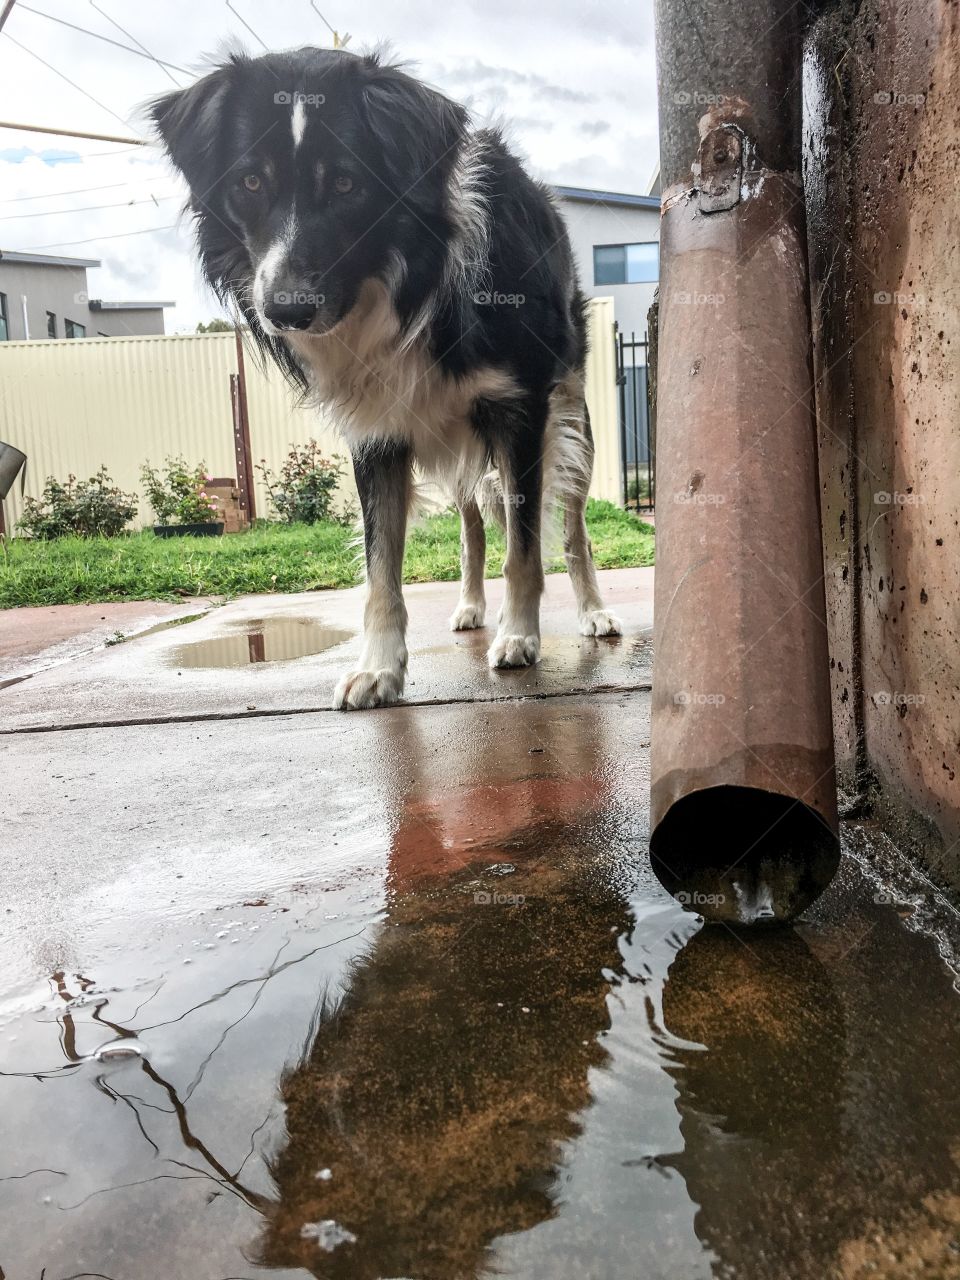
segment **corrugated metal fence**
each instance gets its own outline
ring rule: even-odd
[[[26,494],[38,497],[47,476],[88,478],[103,464],[122,490],[140,492],[140,467],[146,459],[157,465],[168,455],[182,454],[190,462],[205,461],[211,475],[237,475],[230,379],[238,367],[233,333],[205,335],[165,336],[0,343],[0,438],[28,455]],[[245,364],[252,458],[277,470],[291,445],[316,438],[328,454],[346,455],[346,449],[330,425],[313,410],[299,407],[290,388],[273,366],[264,372],[247,352]],[[592,494],[618,502],[620,465],[614,377],[613,304],[609,298],[590,301],[591,354],[588,366],[587,395],[597,452]],[[6,528],[13,529],[22,509],[19,479],[5,504]],[[260,473],[255,474],[257,513],[271,513]],[[145,499],[137,519],[141,525],[153,522]]]

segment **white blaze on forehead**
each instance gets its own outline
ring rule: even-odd
[[[304,134],[306,125],[306,107],[301,97],[295,97],[292,110],[291,125],[294,147],[298,148]]]

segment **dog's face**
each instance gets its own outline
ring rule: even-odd
[[[236,56],[188,89],[167,95],[151,104],[151,113],[169,154],[189,183],[205,271],[214,288],[237,299],[248,320],[270,336],[297,329],[322,334],[336,326],[353,307],[364,281],[378,275],[399,292],[414,257],[441,259],[450,233],[447,182],[467,125],[463,109],[395,68],[342,52],[310,48],[252,59]]]

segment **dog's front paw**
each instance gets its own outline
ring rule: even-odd
[[[482,628],[484,624],[485,609],[482,603],[470,603],[462,602],[451,615],[449,624],[452,631],[468,630]]]
[[[603,609],[595,609],[581,615],[579,629],[581,634],[587,636],[618,636],[622,634],[622,624],[620,620],[613,612]]]
[[[341,678],[336,688],[332,704],[334,709],[363,709],[390,705],[397,702],[403,689],[403,674],[389,669],[382,669],[377,671],[363,670],[349,672]]]
[[[524,635],[499,634],[488,650],[488,661],[491,668],[505,668],[529,666],[538,663],[540,655],[540,638],[535,635]]]

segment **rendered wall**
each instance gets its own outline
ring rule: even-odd
[[[805,177],[810,245],[825,558],[836,739],[842,774],[852,794],[865,792],[892,835],[942,883],[960,887],[960,178],[960,8],[949,0],[882,0],[856,5],[851,1],[826,10],[808,35],[805,75]]]

